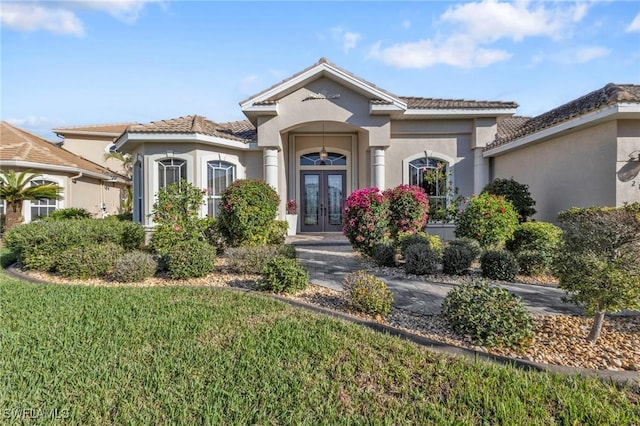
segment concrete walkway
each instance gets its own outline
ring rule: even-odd
[[[364,267],[354,254],[347,239],[340,234],[304,234],[286,238],[288,243],[292,243],[296,248],[301,264],[306,268],[310,275],[310,282],[337,290],[342,290],[342,281],[345,275]],[[395,304],[398,308],[425,315],[432,315],[439,314],[441,304],[448,291],[455,287],[455,284],[442,283],[379,275],[385,281],[394,294]],[[532,314],[583,314],[583,310],[572,304],[561,302],[565,292],[554,287],[520,284],[500,285],[521,298]]]

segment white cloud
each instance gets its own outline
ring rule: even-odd
[[[8,28],[18,31],[30,32],[40,30],[45,30],[57,34],[67,34],[79,36],[84,36],[84,28],[82,23],[74,13],[68,10],[58,8],[46,7],[41,6],[35,3],[4,3],[0,9],[0,22]]]
[[[131,24],[135,22],[144,8],[149,3],[163,3],[163,0],[81,0],[73,2],[77,5],[100,11],[104,11],[119,20]]]
[[[565,63],[585,63],[602,57],[609,56],[610,50],[606,48],[599,46],[589,46],[580,48],[571,54],[565,57]]]
[[[380,42],[371,47],[369,56],[392,66],[400,68],[425,68],[439,64],[443,64],[463,68],[483,67],[509,59],[513,55],[504,49],[492,48],[492,44],[503,39],[509,39],[517,43],[527,37],[544,37],[557,40],[568,36],[574,25],[585,17],[588,7],[584,4],[576,4],[569,6],[561,3],[554,6],[544,3],[532,4],[528,1],[502,2],[495,0],[484,0],[480,2],[466,3],[449,7],[440,17],[441,23],[450,25],[449,32],[436,37],[396,44],[383,48]],[[589,57],[589,52],[585,52],[585,57]]]
[[[640,13],[635,16],[635,17],[631,23],[627,26],[626,31],[627,32],[640,32]]]
[[[407,19],[406,19],[402,21],[401,25],[403,29],[409,29],[411,26],[411,21]]]
[[[345,32],[343,36],[343,49],[345,53],[348,53],[351,49],[355,48],[358,41],[361,40],[362,36],[358,33],[350,32]]]

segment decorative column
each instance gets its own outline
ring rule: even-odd
[[[278,193],[278,149],[276,148],[269,147],[264,149],[263,159],[264,167],[264,180],[274,188]]]
[[[373,186],[378,188],[381,190],[387,189],[385,187],[385,149],[375,148],[372,151],[373,177]]]

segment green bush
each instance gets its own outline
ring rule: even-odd
[[[467,249],[471,253],[472,257],[472,261],[477,260],[482,252],[482,249],[479,242],[473,238],[465,237],[461,237],[449,242],[449,247],[456,246],[463,247]]]
[[[372,257],[375,262],[378,266],[389,266],[391,267],[396,265],[396,248],[395,244],[389,241],[385,241],[383,242],[379,242],[374,245],[372,249]]]
[[[525,222],[529,217],[533,216],[536,212],[535,208],[533,207],[536,203],[531,196],[528,185],[519,183],[512,178],[508,179],[496,179],[492,182],[486,185],[482,192],[502,196],[507,200],[511,202],[518,215],[519,222]]]
[[[4,248],[0,248],[0,267],[2,268],[6,268],[10,266],[16,262],[17,258],[16,254],[12,251],[8,249]]]
[[[526,345],[532,335],[533,323],[530,315],[520,299],[507,291],[498,287],[491,287],[483,280],[473,280],[451,290],[444,299],[442,306],[442,314],[454,332],[470,337],[474,343],[490,347],[497,346],[503,346],[514,347]]]
[[[426,235],[429,240],[429,245],[431,249],[435,252],[438,257],[439,261],[441,261],[444,251],[444,247],[441,238],[437,235]]]
[[[540,253],[544,256],[551,258],[558,248],[562,234],[562,230],[558,227],[550,223],[542,222],[525,222],[517,226],[511,239],[507,241],[506,248],[516,254],[522,251],[535,251]]]
[[[418,275],[432,274],[436,273],[439,263],[439,255],[433,250],[432,250],[428,244],[418,243],[407,247],[404,258],[405,262],[404,267],[406,273]]]
[[[481,269],[483,277],[495,280],[513,281],[518,271],[518,265],[514,256],[511,252],[504,250],[489,250],[482,255],[480,259]]]
[[[399,233],[397,237],[397,243],[400,249],[400,254],[404,257],[406,249],[410,246],[416,244],[425,244],[430,246],[431,240],[428,235],[424,232],[420,231],[415,233],[403,232]]]
[[[270,226],[276,216],[280,200],[275,190],[266,182],[249,179],[234,181],[222,194],[220,212],[218,217],[219,229],[229,246],[252,245],[267,245],[269,238]]]
[[[421,231],[424,227],[428,219],[429,205],[427,195],[422,187],[413,185],[402,184],[396,187],[385,190],[383,195],[388,199],[389,219],[389,226],[392,239],[394,238],[401,232],[408,232],[413,233]]]
[[[255,274],[259,274],[270,260],[278,256],[284,256],[292,259],[296,259],[296,254],[295,247],[289,244],[283,245],[257,246],[250,246],[234,247],[227,249],[226,253],[227,263],[227,267],[232,271],[238,273]]]
[[[390,313],[393,303],[393,295],[392,291],[388,289],[386,283],[382,280],[364,271],[356,271],[346,276],[343,282],[343,286],[348,296],[348,303],[354,310],[375,316],[385,317]]]
[[[465,209],[459,216],[456,223],[455,234],[457,238],[464,237],[472,238],[477,240],[483,248],[491,247],[496,248],[502,248],[507,240],[511,238],[518,223],[518,218],[512,204],[503,197],[486,193],[484,193],[479,196],[475,196],[470,199]]]
[[[137,282],[142,281],[146,278],[153,276],[156,272],[158,267],[157,263],[151,254],[137,250],[125,254],[116,260],[113,270],[110,276],[112,280],[120,282]]]
[[[215,267],[215,248],[206,242],[198,240],[187,240],[181,242],[170,248],[162,258],[162,262],[167,272],[172,279],[186,279],[205,276],[213,271]]]
[[[528,276],[532,276],[541,275],[545,273],[549,265],[548,259],[545,255],[538,251],[522,250],[516,255],[516,259],[519,269],[520,274]]]
[[[446,248],[443,255],[443,273],[451,275],[463,275],[470,267],[473,261],[473,255],[464,245],[453,245]]]
[[[15,253],[19,261],[25,268],[44,271],[55,271],[58,261],[58,253],[73,247],[83,247],[110,242],[121,246],[126,251],[133,250],[141,247],[144,241],[144,230],[142,226],[131,222],[97,219],[68,219],[70,220],[37,221],[17,226],[6,232],[4,239],[6,246]]]
[[[300,290],[304,290],[308,285],[308,273],[298,261],[284,256],[277,256],[269,261],[265,266],[261,272],[262,276],[258,284],[258,289],[280,293],[294,293]]]
[[[266,245],[280,245],[284,244],[288,231],[288,221],[275,220],[270,223],[266,240]]]
[[[59,260],[57,263],[57,270],[62,276],[77,279],[84,279],[94,277],[103,277],[113,270],[115,264],[118,258],[124,254],[123,248],[116,244],[109,242],[105,243],[86,246],[76,246],[59,253]]]
[[[84,219],[92,217],[91,213],[87,210],[83,208],[65,208],[52,211],[44,220],[55,220],[78,219]]]

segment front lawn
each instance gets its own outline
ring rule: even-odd
[[[50,423],[69,424],[326,424],[346,423],[403,424],[640,424],[640,394],[629,388],[620,388],[591,379],[521,371],[517,369],[436,356],[427,349],[356,326],[303,311],[265,297],[212,288],[116,288],[31,284],[10,278],[0,270],[0,417],[13,424],[19,415],[37,417]]]

